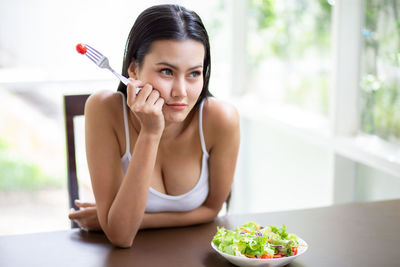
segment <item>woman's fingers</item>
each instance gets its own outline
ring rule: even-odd
[[[155,103],[156,108],[161,110],[164,104],[164,99],[162,98],[158,98],[156,102]]]
[[[86,208],[88,209],[83,209],[71,211],[69,214],[69,218],[72,219],[77,220],[84,218],[93,213],[93,210],[95,211],[95,209],[92,210],[92,209]]]
[[[86,229],[88,230],[92,230],[97,231],[102,229],[98,220],[96,207],[88,207],[88,208],[77,210],[71,209],[71,211],[68,217],[72,220],[76,222],[80,228]]]
[[[95,207],[96,205],[95,203],[87,202],[83,202],[78,199],[77,198],[74,202],[76,206],[80,208]]]
[[[152,90],[152,91],[149,96],[148,95],[147,101],[149,104],[154,105],[156,102],[160,97],[160,93],[156,90]]]
[[[162,106],[165,100],[159,100],[162,99],[160,92],[152,87],[153,86],[149,84],[145,84],[137,95],[133,98],[132,96],[129,98],[128,105],[131,111],[135,114],[138,119],[141,126],[141,130],[148,133],[157,134],[161,134],[164,128],[164,119],[162,111]]]
[[[69,215],[68,213],[68,218],[72,220],[74,220],[79,219],[82,215],[81,216],[82,210],[77,210],[71,209]]]
[[[149,84],[144,85],[141,90],[134,100],[131,104],[130,106],[128,102],[128,104],[132,111],[136,113],[153,113],[154,107],[155,109],[155,103],[160,99],[161,99],[161,96],[158,90],[155,89]],[[156,108],[160,108],[159,105]]]
[[[69,219],[74,220],[78,220],[87,216],[93,213],[94,212],[96,212],[96,204],[94,203],[86,202],[82,202],[79,200],[75,200],[74,203],[81,209],[77,210],[71,208],[69,215],[68,214]]]
[[[139,80],[135,80],[131,78],[130,77],[130,82],[127,86],[127,103],[129,107],[131,107],[136,98],[136,94],[137,88],[140,88],[144,86],[143,82]]]
[[[138,112],[145,104],[149,96],[152,92],[153,91],[153,87],[149,84],[145,84],[147,85],[144,85],[131,104],[130,106],[128,102],[128,104],[134,112]]]

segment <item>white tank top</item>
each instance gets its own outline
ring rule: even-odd
[[[209,180],[208,161],[209,155],[206,149],[202,125],[202,112],[204,103],[204,99],[200,104],[199,117],[199,130],[202,152],[203,150],[201,172],[200,177],[196,185],[189,191],[181,195],[168,195],[160,192],[151,187],[149,189],[148,198],[146,204],[145,212],[178,212],[189,211],[199,207],[203,204],[207,197],[209,192]],[[128,168],[131,159],[130,144],[127,110],[125,96],[120,92],[118,92],[122,95],[123,103],[123,108],[126,144],[126,153],[122,156],[121,161],[124,174],[125,174]]]

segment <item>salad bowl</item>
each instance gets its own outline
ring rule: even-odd
[[[245,256],[236,256],[228,254],[218,250],[214,243],[211,240],[211,245],[214,250],[227,260],[233,264],[238,266],[245,267],[275,267],[284,266],[288,264],[301,255],[308,249],[307,243],[302,239],[298,237],[299,245],[298,251],[296,255],[278,258],[267,259],[253,258],[249,258]]]

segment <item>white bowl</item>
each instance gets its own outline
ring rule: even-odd
[[[232,255],[219,251],[211,240],[211,245],[213,249],[230,262],[235,265],[243,267],[254,267],[258,266],[267,267],[274,267],[283,266],[288,264],[307,250],[308,246],[306,242],[302,238],[298,238],[299,243],[298,252],[296,255],[285,257],[272,259],[268,259],[250,258],[243,256],[236,256]]]

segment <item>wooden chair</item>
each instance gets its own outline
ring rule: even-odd
[[[70,208],[78,209],[74,202],[75,199],[79,199],[79,189],[78,184],[76,163],[75,146],[74,123],[74,117],[77,116],[84,115],[84,109],[87,98],[91,95],[86,94],[82,95],[64,95],[64,104],[65,126],[66,134],[67,156],[68,183],[69,204]],[[75,222],[71,222],[71,228],[78,228],[78,226]]]

